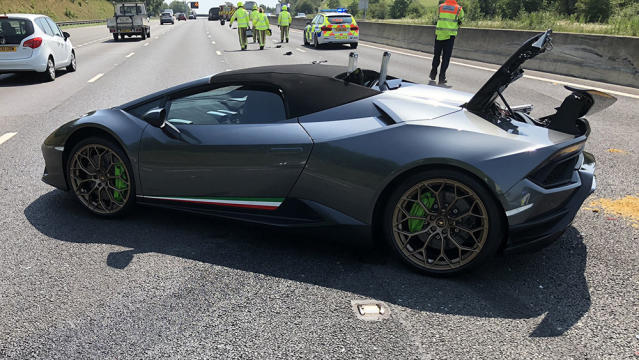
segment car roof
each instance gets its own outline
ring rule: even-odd
[[[21,18],[26,19],[33,20],[40,17],[44,17],[48,15],[39,14],[35,14],[15,13],[11,13],[13,14],[9,14],[3,15],[5,14],[0,14],[0,17],[2,17]]]
[[[351,16],[352,18],[352,15],[348,13],[336,12],[322,12],[318,14],[320,14],[330,16]]]
[[[342,66],[314,64],[299,64],[297,65],[283,65],[256,67],[219,73],[211,77],[211,83],[244,82],[266,83],[281,88],[287,100],[290,117],[299,117],[338,106],[379,94],[378,90],[346,82],[335,77],[346,72],[346,68]]]

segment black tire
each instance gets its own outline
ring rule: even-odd
[[[125,38],[125,34],[120,34],[120,40],[124,40]]]
[[[69,154],[66,163],[66,169],[67,179],[69,183],[69,188],[76,198],[88,211],[97,216],[110,218],[122,216],[131,210],[135,203],[135,199],[136,195],[134,174],[129,160],[127,156],[120,146],[107,139],[100,137],[91,137],[81,141],[75,145]],[[119,157],[126,168],[129,183],[128,194],[124,203],[118,210],[110,213],[102,213],[92,209],[78,193],[78,187],[74,183],[72,169],[73,160],[77,153],[83,149],[92,146],[96,146],[109,149]],[[114,197],[108,194],[110,198]],[[100,193],[100,188],[97,193]]]
[[[76,56],[74,51],[72,51],[71,56],[71,60],[70,64],[66,67],[67,72],[75,72],[77,69],[77,65]]]
[[[113,33],[113,37],[115,42],[119,41],[119,37],[117,33]]]
[[[221,20],[221,25],[225,25],[225,20]]]
[[[49,56],[48,60],[47,61],[47,66],[44,72],[42,73],[41,74],[43,81],[49,82],[54,81],[56,77],[55,66],[55,62],[52,56]]]
[[[350,43],[350,47],[353,49],[357,49],[358,45],[358,43]]]
[[[505,235],[503,228],[503,215],[494,198],[484,184],[472,177],[462,172],[448,169],[434,169],[417,173],[405,179],[397,186],[388,199],[381,219],[384,238],[388,244],[399,258],[413,269],[428,275],[441,276],[452,275],[467,271],[476,267],[495,255],[501,245]],[[479,246],[475,235],[471,235],[478,248],[468,253],[466,260],[461,255],[459,263],[455,265],[455,259],[448,261],[448,254],[445,259],[448,266],[438,266],[439,254],[432,264],[424,249],[422,261],[416,258],[420,252],[414,248],[428,242],[422,238],[432,239],[432,243],[435,247],[439,244],[439,249],[434,249],[435,254],[443,248],[440,244],[450,245],[452,249],[445,250],[462,255],[462,249],[455,249],[452,244],[456,242],[449,240],[445,243],[444,237],[453,238],[457,236],[457,242],[464,231],[459,232],[458,228],[464,228],[465,223],[454,228],[455,222],[445,215],[446,211],[442,210],[442,215],[437,215],[430,217],[433,221],[424,228],[428,219],[427,213],[421,214],[427,218],[420,226],[419,232],[428,232],[408,238],[401,247],[399,244],[401,235],[392,227],[401,202],[408,204],[412,202],[404,202],[408,194],[420,184],[429,180],[435,182],[441,180],[463,185],[475,195],[474,199],[479,200],[476,207],[485,213],[487,220],[487,229],[483,228],[481,235],[483,243]],[[477,215],[462,215],[472,221],[481,221],[483,224],[485,220],[476,220]],[[445,235],[441,239],[436,231],[430,232],[430,229],[442,230]],[[448,208],[450,210],[452,206],[462,202],[461,198],[452,202]],[[399,230],[403,221],[410,225],[410,220],[397,221]],[[439,213],[438,207],[431,204],[431,210]],[[472,213],[475,203],[468,208],[468,214]],[[439,225],[440,218],[444,218],[443,224]],[[455,221],[462,222],[460,215]],[[412,242],[417,242],[416,246],[408,244]],[[442,227],[436,229],[435,223]],[[459,187],[455,186],[454,191],[458,191]],[[424,244],[423,248],[432,249]],[[441,195],[434,195],[436,199]],[[478,230],[473,231],[477,235]]]
[[[141,35],[142,40],[146,40],[147,36],[146,30],[143,30],[142,34]]]

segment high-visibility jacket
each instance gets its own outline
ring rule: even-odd
[[[253,11],[250,11],[250,15],[249,16],[252,26],[255,27],[255,26],[259,12],[255,10],[251,10]]]
[[[287,11],[281,11],[278,17],[278,25],[283,26],[290,26],[292,19],[290,13]]]
[[[438,9],[438,19],[436,27],[436,36],[437,40],[445,40],[450,39],[451,36],[457,36],[460,22],[464,20],[464,9],[454,0],[445,0],[445,2],[440,5]]]
[[[253,21],[253,25],[255,26],[257,30],[265,30],[269,29],[269,22],[267,17],[265,13],[257,13],[254,20]]]
[[[237,20],[239,29],[240,28],[247,28],[249,25],[249,15],[247,11],[244,8],[240,7],[234,13],[230,20],[230,24],[233,24],[234,21]]]

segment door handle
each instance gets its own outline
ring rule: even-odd
[[[303,152],[303,148],[301,147],[274,147],[270,149],[270,152],[287,153],[294,153]]]

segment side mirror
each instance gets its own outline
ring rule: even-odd
[[[65,41],[72,36],[67,32],[63,32],[63,34]]]
[[[164,108],[155,108],[146,112],[142,117],[143,120],[147,122],[151,125],[160,128],[164,124],[166,117],[166,112]]]

